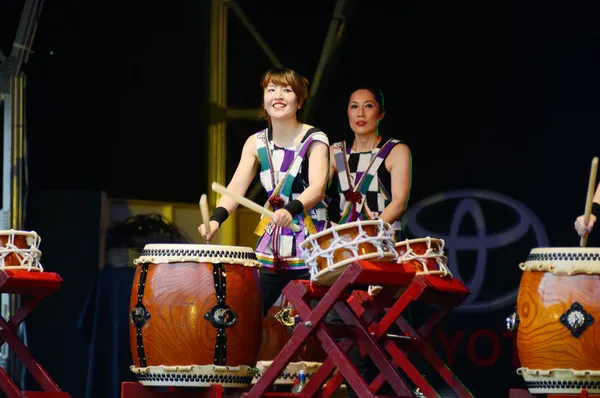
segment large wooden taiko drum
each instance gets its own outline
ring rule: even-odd
[[[600,309],[600,248],[536,248],[531,251],[526,262],[519,265],[523,271],[517,302],[517,312],[509,320],[509,328],[517,331],[517,348],[521,366],[516,373],[522,375],[530,392],[536,394],[581,393],[584,388],[589,393],[600,393]]]
[[[251,382],[261,342],[262,328],[262,300],[256,256],[252,249],[243,247],[177,244],[148,244],[136,261],[137,268],[134,279],[131,299],[130,326],[130,343],[134,365],[131,369],[142,384],[156,386],[208,386],[219,383],[225,387],[247,387]]]

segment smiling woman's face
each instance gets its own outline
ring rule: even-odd
[[[271,82],[267,86],[264,90],[263,102],[265,110],[271,119],[280,119],[289,117],[295,115],[298,108],[298,99],[291,86],[287,85],[288,86],[277,85]]]

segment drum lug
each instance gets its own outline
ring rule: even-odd
[[[517,313],[515,309],[515,312],[506,318],[506,327],[509,331],[514,332],[518,329],[519,319],[518,313]]]
[[[284,307],[274,315],[275,319],[288,329],[289,332],[292,333],[296,325],[299,318],[298,316],[292,314],[295,308],[291,307]]]
[[[577,338],[594,322],[594,318],[586,311],[583,308],[578,302],[574,302],[571,306],[560,318],[560,322],[570,331],[573,336]]]
[[[210,312],[206,313],[204,317],[211,322],[212,325],[216,328],[228,328],[236,324],[238,318],[237,315],[229,306],[221,304],[217,304],[212,308]]]
[[[150,317],[150,313],[149,313],[144,305],[138,302],[133,308],[130,314],[130,320],[132,325],[138,328],[142,327]]]

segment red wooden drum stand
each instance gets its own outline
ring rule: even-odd
[[[61,285],[63,281],[58,274],[50,272],[31,272],[24,270],[15,270],[7,269],[0,272],[0,293],[20,294],[25,296],[22,305],[8,321],[0,316],[0,344],[7,343],[15,354],[22,362],[44,391],[38,392],[21,391],[2,368],[0,368],[0,387],[9,398],[21,398],[25,397],[34,398],[70,398],[69,394],[61,390],[44,369],[33,357],[27,348],[18,337],[17,332],[18,327],[25,319],[40,303],[43,298],[52,295]]]
[[[284,288],[284,293],[303,321],[296,326],[290,340],[250,391],[242,396],[246,398],[298,396],[311,397],[315,396],[330,397],[345,379],[360,397],[376,397],[375,392],[387,381],[398,396],[413,398],[414,394],[398,370],[399,367],[421,392],[429,397],[438,396],[433,388],[409,360],[406,355],[407,351],[418,350],[460,398],[473,396],[428,345],[424,339],[440,320],[454,307],[459,306],[470,293],[466,287],[456,279],[427,275],[416,275],[414,268],[407,264],[396,264],[392,262],[374,262],[359,260],[350,264],[330,286],[318,286],[305,281],[292,281]],[[294,355],[314,333],[329,356],[300,393],[267,392]],[[440,305],[420,329],[415,331],[401,315],[411,301],[420,301]],[[379,374],[371,384],[367,384],[345,353],[357,343],[362,351],[371,358],[379,370]],[[367,299],[356,292],[352,296],[348,293],[355,286],[379,285],[383,287],[380,293]],[[388,328],[395,322],[404,333],[402,348],[387,335]],[[338,325],[325,324],[324,319],[333,308],[344,322]],[[313,309],[309,304],[310,300],[320,300]]]

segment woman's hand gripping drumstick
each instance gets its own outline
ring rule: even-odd
[[[200,233],[204,236],[204,235],[200,229],[203,225],[206,233],[206,239],[207,243],[210,242],[210,238],[212,237],[212,229],[210,225],[210,222],[207,201],[207,195],[203,194],[200,199],[199,204],[200,209],[203,222],[202,226],[199,229]]]
[[[203,220],[203,223],[198,229],[200,233],[206,240],[208,242],[210,241],[219,228],[220,225],[218,221],[210,220],[208,213],[208,208],[206,194],[202,194],[199,204]]]
[[[274,220],[275,214],[269,210],[246,198],[236,193],[229,190],[225,187],[213,181],[212,186],[212,190],[223,195],[227,195],[238,203],[264,216]],[[286,225],[295,232],[300,232],[300,227],[292,222],[290,222]]]
[[[586,247],[588,234],[586,234],[590,220],[592,207],[594,194],[594,190],[597,172],[598,164],[598,157],[594,157],[592,162],[590,176],[588,186],[587,197],[586,201],[585,212],[583,216],[583,224],[585,231],[580,233],[581,236],[580,241],[580,247]]]

